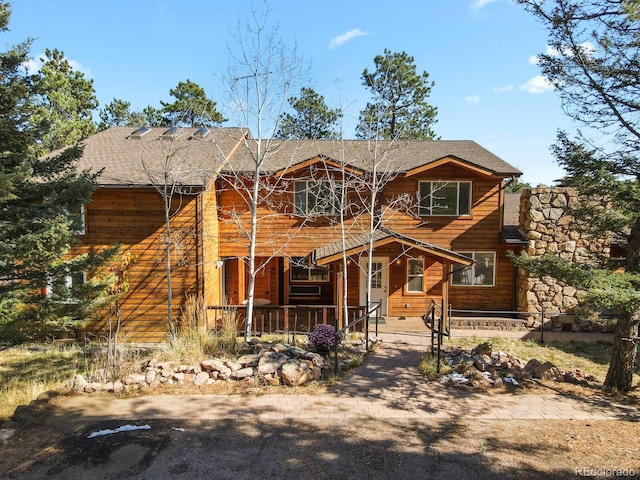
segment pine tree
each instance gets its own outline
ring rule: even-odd
[[[96,187],[96,174],[76,171],[76,163],[82,149],[73,147],[46,158],[36,158],[38,141],[45,136],[30,119],[36,89],[33,78],[24,74],[21,67],[28,59],[29,43],[26,42],[0,53],[0,339],[12,342],[45,334],[50,331],[64,330],[85,318],[92,306],[91,299],[103,285],[84,284],[72,289],[67,288],[70,278],[78,279],[102,262],[112,251],[69,258],[67,254],[76,237],[82,219],[81,211]],[[7,30],[10,14],[9,3],[0,3],[0,33]]]
[[[170,90],[170,95],[174,97],[175,101],[171,103],[164,102],[160,102],[162,106],[162,113],[166,124],[177,126],[185,126],[189,127],[204,126],[209,127],[219,125],[227,120],[216,110],[216,103],[207,98],[205,91],[201,86],[187,79],[186,82],[179,82],[175,88]]]
[[[288,101],[290,105],[296,113],[294,116],[288,113],[282,115],[280,119],[280,126],[276,135],[277,138],[298,139],[335,139],[339,137],[339,130],[337,126],[337,122],[342,116],[341,110],[337,109],[329,109],[325,102],[324,97],[315,92],[312,88],[302,87],[300,97],[291,97]]]
[[[46,49],[45,57],[41,59],[43,63],[38,73],[34,78],[35,95],[33,101],[31,120],[42,132],[39,142],[44,154],[68,146],[73,145],[94,133],[96,129],[93,119],[93,112],[98,107],[98,103],[93,86],[93,80],[86,79],[83,73],[74,69],[61,51]]]
[[[359,123],[356,128],[356,137],[364,139],[414,139],[429,140],[437,137],[431,127],[436,123],[437,108],[431,105],[427,101],[434,83],[429,81],[429,75],[426,71],[418,74],[414,59],[404,52],[393,53],[385,48],[384,55],[375,56],[375,70],[371,72],[366,68],[362,75],[363,83],[371,92],[373,98],[360,113]]]

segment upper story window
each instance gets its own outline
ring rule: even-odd
[[[329,281],[329,273],[327,269],[314,268],[310,265],[308,257],[292,257],[290,263],[290,280],[293,282],[325,282]]]
[[[342,183],[333,181],[295,181],[294,188],[294,199],[295,213],[299,215],[337,215],[340,211]]]
[[[458,252],[463,255],[473,259],[475,263],[462,269],[458,267],[453,267],[452,278],[452,285],[457,286],[495,286],[495,252]]]
[[[471,211],[471,182],[467,181],[421,181],[419,184],[419,215],[424,216],[433,216],[437,215],[446,216],[453,216],[470,215]]]

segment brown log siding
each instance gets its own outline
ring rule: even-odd
[[[167,335],[167,287],[164,263],[165,253],[163,242],[165,217],[162,199],[156,191],[149,189],[104,189],[96,191],[86,209],[86,235],[80,237],[81,243],[71,253],[81,253],[108,245],[120,243],[122,251],[128,251],[139,258],[130,270],[130,289],[121,300],[122,335],[127,341],[144,342],[155,342],[165,340]],[[180,206],[172,220],[173,241],[179,246],[174,251],[172,277],[173,301],[173,318],[178,319],[188,295],[198,294],[199,257],[198,240],[200,227],[197,222],[198,196],[191,195],[173,203]],[[107,328],[107,317],[86,326],[82,333],[92,336],[103,337]]]

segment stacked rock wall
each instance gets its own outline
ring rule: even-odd
[[[596,239],[575,229],[573,218],[568,210],[578,204],[578,196],[574,189],[538,187],[523,191],[520,206],[520,224],[530,242],[526,250],[530,256],[540,256],[550,252],[575,263],[588,263],[594,254],[609,254],[611,248],[607,239]],[[518,270],[518,311],[541,312],[544,307],[545,313],[574,313],[579,303],[577,289],[547,276],[540,278],[526,273],[522,268]],[[562,323],[572,322],[576,319],[564,316],[555,321]],[[533,326],[540,321],[539,316],[531,316],[529,326]],[[544,320],[550,320],[546,315]]]

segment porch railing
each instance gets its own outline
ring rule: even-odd
[[[256,336],[265,333],[304,333],[312,331],[316,324],[332,324],[337,330],[338,314],[338,305],[254,305],[251,334]],[[246,322],[246,305],[211,305],[207,307],[209,323],[209,328],[218,330],[222,328],[225,321],[234,321],[239,331],[244,331]],[[348,307],[347,318],[348,322],[360,317],[367,309],[363,306]]]
[[[369,326],[371,317],[373,316],[375,320],[375,331],[377,337],[378,331],[378,324],[381,317],[381,309],[382,301],[372,304],[368,310],[364,312],[364,314],[356,318],[341,329],[336,329],[334,345],[334,374],[338,374],[338,350],[339,340],[342,335],[350,329],[353,329],[357,326],[364,326],[365,342],[365,346],[367,353],[369,350]]]

